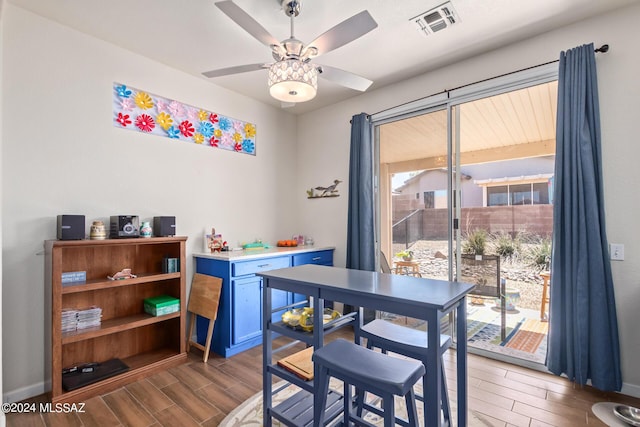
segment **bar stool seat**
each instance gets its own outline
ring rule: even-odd
[[[338,339],[313,352],[312,360],[318,365],[319,392],[322,400],[316,413],[316,421],[314,425],[324,426],[324,411],[330,376],[344,381],[344,398],[343,425],[348,426],[352,421],[359,425],[368,425],[362,418],[351,413],[352,400],[351,395],[351,385],[360,392],[358,401],[359,409],[357,413],[361,413],[364,391],[370,392],[382,398],[384,414],[384,426],[389,427],[395,425],[394,400],[394,395],[405,397],[408,417],[408,425],[417,426],[417,413],[413,388],[414,384],[424,375],[425,369],[423,364],[413,360],[401,359],[370,350],[344,339]]]
[[[423,401],[425,414],[426,414],[426,401],[424,398],[424,394],[427,388],[426,371],[428,364],[427,356],[428,348],[428,334],[427,332],[403,326],[379,319],[376,319],[364,325],[361,329],[361,337],[367,339],[367,348],[371,349],[376,348],[380,348],[384,354],[389,351],[414,359],[420,360],[423,364],[425,368],[425,374],[423,378],[423,393],[415,395],[417,399]],[[440,343],[439,356],[441,359],[441,393],[442,397],[441,408],[443,412],[444,418],[450,425],[450,407],[444,366],[442,359],[444,352],[451,347],[452,341],[450,335],[440,334]]]

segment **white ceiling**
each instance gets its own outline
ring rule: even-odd
[[[303,0],[301,15],[296,19],[295,37],[307,43],[338,23],[367,8],[379,26],[358,40],[317,58],[314,62],[340,68],[373,80],[372,90],[483,52],[527,38],[639,0],[451,0],[461,21],[457,25],[426,37],[420,34],[409,19],[445,2],[440,0]],[[281,106],[268,95],[267,72],[263,70],[230,76],[207,79],[200,74],[205,71],[231,66],[273,61],[269,49],[249,35],[214,6],[215,0],[7,0],[13,4],[134,52],[263,102]],[[289,38],[289,19],[282,11],[278,0],[235,0],[236,4],[250,14],[278,40]],[[289,109],[294,114],[304,113],[360,94],[321,79],[316,99]]]

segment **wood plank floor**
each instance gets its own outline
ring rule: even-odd
[[[84,413],[59,414],[7,414],[7,425],[12,427],[33,426],[141,426],[217,426],[229,412],[251,396],[260,391],[262,381],[261,346],[227,359],[212,354],[207,364],[202,363],[202,353],[196,350],[191,353],[187,363],[126,386],[110,393],[87,400]],[[553,426],[571,427],[582,426],[605,426],[591,412],[591,404],[602,401],[616,401],[640,407],[640,399],[613,393],[603,393],[589,387],[579,387],[562,378],[474,355],[469,355],[469,408],[489,426],[526,426],[530,427]],[[455,399],[455,352],[449,351],[445,360],[451,399]],[[282,357],[304,348],[301,343],[278,355]],[[43,395],[29,400],[29,402],[46,402],[47,396]],[[346,331],[332,334],[331,338],[351,335]]]

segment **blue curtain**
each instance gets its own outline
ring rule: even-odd
[[[553,243],[551,266],[550,330],[546,364],[550,371],[558,375],[565,374],[575,383],[584,384],[590,379],[593,386],[604,391],[619,391],[622,384],[620,369],[619,342],[613,283],[607,245],[604,216],[599,109],[594,46],[589,44],[561,53],[559,68],[555,176],[554,180]]]
[[[374,221],[374,172],[373,127],[368,114],[362,113],[352,117],[351,124],[351,138],[349,180],[347,252],[346,267],[353,269],[376,271]]]

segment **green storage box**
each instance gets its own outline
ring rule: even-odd
[[[144,300],[144,308],[145,312],[154,316],[160,316],[180,311],[180,300],[176,298],[166,295],[159,295],[161,296],[151,297]]]

